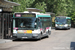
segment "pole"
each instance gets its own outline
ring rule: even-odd
[[[4,39],[4,15],[3,13],[2,22],[2,39]]]

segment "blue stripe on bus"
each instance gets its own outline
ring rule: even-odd
[[[66,17],[66,19],[72,19],[70,17]]]
[[[15,17],[15,15],[12,16]]]
[[[46,15],[36,15],[36,17],[50,17],[52,16]]]

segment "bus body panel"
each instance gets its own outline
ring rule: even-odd
[[[34,33],[36,34],[31,34],[23,33],[19,34],[21,33],[14,34],[13,32],[13,36],[16,38],[25,39],[39,39],[40,38],[40,34]]]

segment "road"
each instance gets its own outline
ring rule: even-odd
[[[0,50],[75,50],[74,46],[75,48],[75,28],[71,28],[70,30],[58,30],[52,29],[52,30],[51,34],[49,38],[44,38],[40,40],[18,40],[7,43],[0,44]]]

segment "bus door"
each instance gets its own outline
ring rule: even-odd
[[[43,31],[43,35],[46,34],[46,26],[44,25],[46,25],[44,20],[41,20],[42,24]]]
[[[40,30],[42,33],[43,36],[45,32],[45,29],[42,24],[42,22],[43,24],[42,19],[39,18],[38,21],[38,26]]]
[[[45,31],[46,31],[46,27],[44,27],[44,23],[45,25],[44,20],[40,19],[39,24],[39,26],[42,32],[42,35],[46,34]]]
[[[51,27],[50,20],[46,19],[45,19],[44,19],[40,22],[42,22],[43,34],[46,34],[49,30],[50,25]]]

